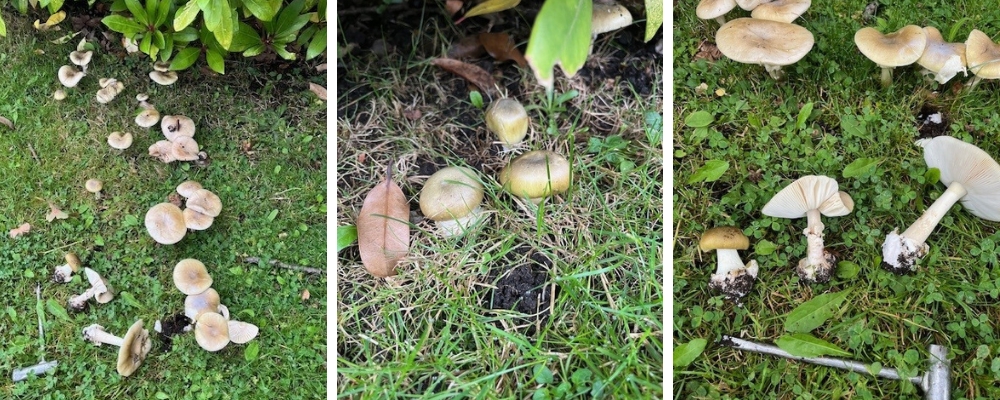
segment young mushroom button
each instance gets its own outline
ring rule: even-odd
[[[522,141],[527,134],[529,123],[529,119],[525,109],[517,100],[509,98],[505,98],[496,101],[490,105],[486,111],[486,124],[488,129],[498,136],[503,145],[504,150],[508,150]]]
[[[748,294],[752,289],[759,270],[756,260],[752,260],[746,264],[743,263],[737,251],[749,248],[749,240],[737,227],[717,227],[707,230],[702,236],[699,245],[700,251],[717,251],[717,269],[712,275],[709,285],[710,289],[717,290],[724,294],[728,299],[737,301]]]
[[[855,42],[861,53],[878,65],[881,69],[880,81],[883,87],[888,87],[892,80],[892,72],[895,67],[909,65],[917,61],[923,53],[927,42],[926,34],[921,27],[914,25],[908,25],[895,32],[884,35],[873,28],[867,27],[858,30],[855,35]]]
[[[784,76],[781,67],[795,63],[804,57],[811,49],[814,43],[814,36],[806,29],[797,25],[781,22],[755,19],[751,18],[740,18],[731,21],[722,26],[716,33],[716,41],[718,49],[728,58],[741,63],[763,65],[769,74],[775,79],[780,79]]]
[[[566,191],[569,187],[571,175],[569,162],[562,155],[546,150],[536,150],[524,154],[516,158],[500,172],[499,180],[505,190],[513,195],[525,198],[535,204],[539,204],[546,197]]]
[[[481,213],[481,204],[484,194],[484,190],[475,171],[462,167],[447,167],[436,172],[426,181],[420,193],[420,208],[425,217],[434,221],[445,237],[458,235],[477,221]]]

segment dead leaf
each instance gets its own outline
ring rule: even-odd
[[[461,9],[464,4],[463,0],[446,0],[445,8],[449,16],[453,16]]]
[[[522,69],[527,63],[523,55],[517,48],[512,38],[506,33],[481,33],[479,36],[479,41],[488,53],[499,62],[503,62],[509,60],[515,61]]]
[[[326,63],[322,63],[322,64],[316,66],[315,69],[318,72],[323,72],[327,70],[327,65]]]
[[[455,43],[448,51],[448,57],[453,59],[478,57],[485,54],[485,49],[479,39],[479,34],[467,36]]]
[[[65,11],[59,11],[49,17],[45,23],[41,23],[40,20],[36,20],[33,25],[35,29],[40,31],[59,30],[59,28],[55,26],[61,22],[65,19],[66,15]]]
[[[491,94],[495,92],[495,80],[488,72],[477,66],[457,60],[445,58],[432,59],[431,63],[444,69],[460,76],[474,84],[484,91]]]
[[[494,13],[506,10],[513,8],[519,4],[521,0],[487,0],[471,8],[460,20],[456,21],[456,25],[459,24],[466,19],[470,17]]]
[[[716,61],[723,56],[714,43],[707,41],[702,41],[698,48],[698,52],[693,57],[692,61],[702,60],[706,60],[708,62],[712,62]]]
[[[50,201],[48,204],[50,208],[50,212],[46,216],[46,221],[51,222],[56,219],[68,219],[68,214],[64,212],[57,207]]]
[[[321,100],[326,101],[327,99],[327,90],[322,86],[312,82],[309,82],[309,90],[316,94]]]
[[[368,272],[377,277],[395,276],[395,266],[409,251],[409,207],[405,196],[400,188],[391,180],[391,166],[384,182],[380,182],[366,197],[356,222],[359,250],[362,262]]]
[[[6,118],[2,116],[0,116],[0,124],[7,126],[10,130],[14,130],[15,128],[13,122]]]
[[[9,231],[9,234],[11,238],[15,238],[22,235],[27,233],[30,231],[31,227],[29,223],[24,223],[18,227]]]

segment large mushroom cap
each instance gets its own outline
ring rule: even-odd
[[[435,172],[425,183],[420,193],[420,208],[425,217],[435,221],[450,220],[465,217],[481,204],[483,197],[483,185],[478,181],[478,176],[473,170],[463,167],[448,167]]]
[[[569,161],[559,154],[545,150],[536,150],[524,154],[516,158],[506,167],[501,171],[499,179],[505,190],[512,194],[532,199],[537,199],[566,191],[569,187],[571,175]]]
[[[117,362],[117,372],[123,376],[130,376],[141,364],[144,359],[151,349],[151,343],[149,339],[148,331],[143,329],[143,320],[138,320],[132,325],[123,338],[123,343],[119,350]]]
[[[182,210],[178,207],[170,203],[160,203],[148,210],[145,217],[145,226],[150,236],[157,242],[163,244],[173,244],[178,242],[183,238],[187,231]]]
[[[198,260],[189,258],[182,260],[176,264],[173,273],[173,281],[176,287],[183,293],[187,295],[195,295],[203,292],[210,288],[213,282],[212,278],[209,274],[205,265]]]
[[[217,291],[211,288],[209,288],[201,293],[187,296],[185,300],[185,305],[184,312],[187,317],[193,321],[196,321],[201,314],[205,312],[214,312],[218,310],[221,303],[221,298]]]
[[[855,33],[855,42],[860,51],[871,60],[882,67],[895,67],[908,65],[917,61],[923,53],[927,42],[926,34],[921,27],[914,25],[908,25],[895,32],[884,35],[872,27],[865,27]]]
[[[632,23],[632,17],[627,8],[620,4],[616,3],[608,3],[594,2],[592,10],[592,24],[591,28],[592,35],[596,35],[607,32],[626,27]]]
[[[729,249],[746,250],[749,246],[749,240],[738,227],[727,226],[725,227],[716,227],[705,231],[699,243],[699,248],[703,251],[708,251],[720,249]]]
[[[735,0],[738,6],[742,9],[748,11],[752,11],[760,5],[769,0]]]
[[[805,217],[809,210],[817,209],[826,216],[841,216],[851,212],[843,203],[836,180],[830,177],[809,175],[802,177],[790,184],[774,195],[762,210],[762,214],[773,217],[793,219]],[[837,198],[827,203],[833,197]]]
[[[933,27],[924,27],[923,29],[927,38],[926,46],[923,53],[917,61],[917,64],[934,74],[934,79],[940,83],[945,83],[953,77],[959,72],[966,73],[966,45],[963,43],[951,43],[945,42],[943,37],[939,31]]]
[[[156,142],[148,148],[148,154],[161,161],[161,162],[168,163],[176,161],[173,149],[173,143],[167,140],[161,140]]]
[[[962,205],[971,213],[981,218],[992,221],[1000,221],[1000,165],[987,153],[976,146],[949,136],[939,136],[931,139],[925,139],[917,142],[923,147],[925,161],[929,167],[940,169],[940,181],[946,185],[951,185],[954,181],[960,183],[968,193],[960,199]]]
[[[1000,46],[992,41],[986,34],[979,30],[975,29],[970,33],[968,38],[965,43],[966,47],[966,54],[968,69],[975,75],[984,79],[1000,79]]]
[[[754,8],[751,13],[752,18],[769,20],[788,23],[791,23],[807,11],[811,4],[811,0],[777,0],[763,3]]]
[[[183,161],[193,161],[198,159],[199,145],[192,137],[181,136],[172,141],[171,150],[173,156],[176,160]]]
[[[204,188],[199,182],[191,180],[183,182],[177,186],[176,190],[178,194],[185,198],[189,198],[198,190]]]
[[[698,18],[705,20],[715,19],[724,15],[737,6],[735,0],[701,0],[696,9],[696,14]]]
[[[195,335],[197,343],[204,349],[211,352],[219,351],[226,346],[230,342],[229,331],[229,321],[223,316],[216,312],[205,312],[198,317],[195,327]]]
[[[259,334],[259,329],[256,325],[245,322],[229,320],[228,323],[228,328],[230,341],[237,344],[244,344],[255,338]]]
[[[198,212],[214,218],[220,214],[222,210],[222,204],[220,198],[212,192],[206,189],[198,189],[186,200],[186,207]]]
[[[716,34],[716,41],[718,49],[727,57],[737,62],[770,66],[782,66],[794,63],[803,58],[811,49],[814,43],[814,37],[808,30],[800,26],[788,23],[748,18],[739,18],[731,21],[722,26]]]
[[[72,66],[68,65],[63,65],[58,71],[58,78],[60,82],[63,86],[70,87],[74,87],[78,84],[85,74]]]

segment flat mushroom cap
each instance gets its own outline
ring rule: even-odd
[[[762,210],[762,214],[773,217],[791,219],[805,217],[809,210],[818,209],[823,213],[823,206],[826,201],[835,196],[837,201],[841,200],[836,180],[830,177],[810,175],[798,179],[784,188],[772,197]],[[840,212],[843,207],[836,207],[828,206],[828,212]],[[846,214],[823,214],[829,216],[837,216]]]
[[[222,210],[222,204],[220,198],[212,192],[206,189],[198,189],[186,200],[186,207],[193,210],[214,218],[220,214]]]
[[[545,150],[538,150],[525,153],[512,160],[510,164],[501,171],[499,179],[504,189],[515,195],[530,198],[539,198],[566,191],[569,187],[570,179],[570,166],[568,160],[556,153]]]
[[[228,328],[230,341],[237,344],[244,344],[255,338],[259,334],[259,329],[256,325],[240,321],[229,320],[228,323]]]
[[[177,186],[176,190],[178,194],[185,198],[190,198],[194,193],[196,191],[203,188],[203,187],[199,182],[191,180],[183,182]]]
[[[788,23],[791,23],[807,11],[811,4],[811,0],[776,0],[769,2],[763,3],[753,9],[751,13],[752,18],[769,20]]]
[[[742,9],[748,11],[752,11],[760,5],[769,0],[735,0],[737,5]]]
[[[963,206],[971,213],[981,218],[992,221],[1000,221],[1000,165],[987,153],[976,146],[950,136],[939,136],[931,139],[923,139],[916,143],[924,148],[924,158],[928,168],[938,168],[940,172],[940,179],[943,184],[950,185],[954,182],[958,182],[967,190],[967,194],[960,199]]]
[[[68,65],[65,65],[60,67],[58,71],[58,78],[60,82],[63,86],[70,87],[75,87],[83,77],[85,74],[73,67]]]
[[[966,73],[966,45],[963,43],[951,43],[945,42],[943,37],[937,29],[933,27],[924,27],[923,29],[927,38],[927,43],[923,53],[917,61],[918,65],[935,74],[935,80],[943,84],[960,72]]]
[[[217,291],[211,288],[209,288],[200,294],[186,296],[184,312],[187,317],[195,322],[202,313],[211,311],[213,312],[217,311],[221,303],[221,298]]]
[[[151,80],[158,84],[163,85],[171,85],[177,81],[178,77],[177,73],[173,71],[165,72],[153,71],[148,74]]]
[[[182,136],[172,140],[171,151],[173,156],[176,160],[183,161],[193,161],[198,159],[198,155],[199,147],[197,142],[191,137]]]
[[[138,320],[132,325],[123,338],[123,343],[120,349],[116,366],[118,373],[124,376],[130,376],[139,367],[151,348],[151,343],[149,340],[148,331],[143,329],[143,320]]]
[[[198,260],[189,258],[190,259],[184,259],[178,262],[173,270],[173,281],[176,287],[183,293],[187,295],[195,295],[203,292],[210,288],[213,282],[212,278],[209,274],[205,265]]]
[[[782,66],[794,63],[803,58],[811,49],[814,43],[814,38],[811,32],[801,26],[782,22],[745,18],[738,18],[724,24],[716,33],[716,41],[718,49],[727,57],[735,61],[748,64],[752,64]]]
[[[188,229],[195,230],[206,230],[213,224],[214,218],[194,210],[195,209],[187,208],[183,210],[185,220],[185,224]]]
[[[708,251],[720,249],[727,249],[746,250],[749,246],[749,240],[740,229],[730,226],[724,227],[716,227],[705,231],[699,243],[699,248],[703,251]]]
[[[85,188],[88,192],[92,193],[96,193],[100,192],[103,187],[102,181],[95,179],[90,179],[85,182]]]
[[[157,242],[163,244],[173,244],[178,242],[183,238],[187,231],[184,219],[183,213],[179,207],[170,203],[161,203],[154,206],[148,210],[145,216],[145,227],[152,238]]]
[[[230,341],[228,327],[228,320],[223,316],[216,312],[205,312],[198,317],[195,327],[195,335],[197,343],[204,349],[208,351],[213,352],[220,350],[226,346]]]
[[[975,75],[984,79],[996,79],[1000,78],[1000,52],[1000,46],[993,42],[986,34],[979,30],[973,29],[965,43],[966,47],[966,54],[968,69]]]
[[[130,147],[133,141],[133,137],[130,133],[112,132],[108,137],[108,144],[113,148],[117,149],[122,150],[126,149]]]
[[[926,34],[921,27],[914,25],[908,25],[895,32],[884,35],[875,29],[868,26],[857,31],[855,35],[855,42],[860,51],[868,58],[882,67],[895,67],[909,65],[917,61],[923,53],[927,42]]]
[[[173,143],[167,140],[160,140],[151,145],[148,150],[149,155],[154,157],[165,163],[176,161],[173,151]]]
[[[420,193],[419,203],[421,211],[425,217],[435,221],[459,219],[466,216],[481,204],[483,197],[483,186],[478,180],[478,176],[475,171],[464,167],[448,167],[435,172],[425,183]]]
[[[79,66],[83,66],[87,65],[91,61],[92,55],[92,51],[74,51],[70,53],[70,59],[72,63]]]
[[[195,134],[196,130],[194,123],[192,119],[182,115],[175,116],[171,115],[163,116],[161,122],[161,130],[167,140],[174,141],[178,138],[184,136],[193,138]]]
[[[737,4],[735,0],[701,0],[696,9],[696,14],[698,18],[705,20],[711,20],[724,15],[736,7]]]
[[[594,2],[592,10],[592,22],[591,31],[592,35],[597,35],[625,27],[631,24],[633,20],[631,15],[627,8],[620,4],[616,3],[604,3]]]

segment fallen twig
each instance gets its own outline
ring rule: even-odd
[[[288,264],[273,259],[267,262],[273,267],[304,272],[312,274],[325,274],[326,272],[324,269]],[[253,264],[259,264],[261,260],[257,257],[245,257],[243,260],[244,263]]]

